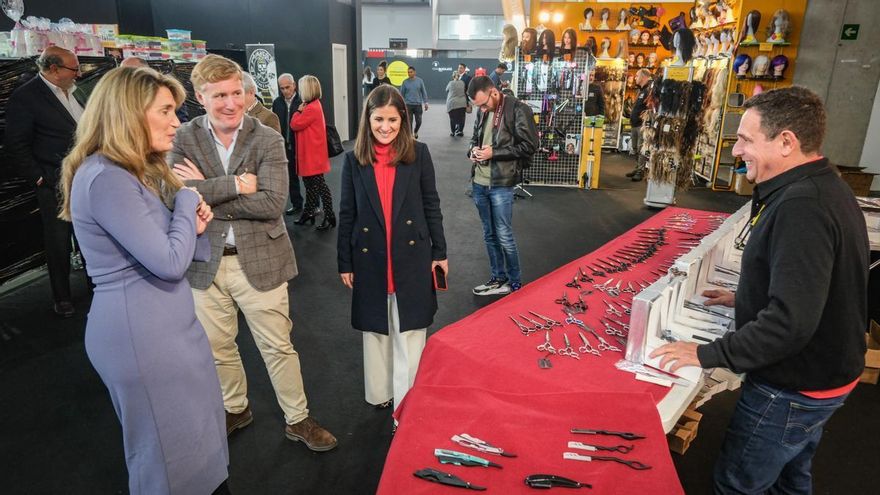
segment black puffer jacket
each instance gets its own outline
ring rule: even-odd
[[[518,178],[518,172],[524,167],[528,167],[531,157],[536,151],[538,144],[537,132],[531,108],[511,95],[505,95],[502,110],[503,115],[498,127],[493,129],[492,134],[493,156],[491,166],[491,186],[508,187],[516,185]],[[471,148],[480,146],[483,133],[484,125],[494,125],[483,112],[478,111],[476,118],[470,147],[468,151],[469,158]],[[470,172],[473,178],[475,171],[475,164]]]

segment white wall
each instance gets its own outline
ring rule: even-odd
[[[375,5],[362,5],[362,47],[366,50],[372,48],[387,48],[389,38],[408,38],[408,49],[434,49],[432,11],[430,6],[398,6]]]
[[[364,49],[375,48],[388,48],[388,38],[408,38],[408,48],[413,49],[474,50],[469,56],[494,58],[500,49],[501,41],[477,41],[437,40],[437,15],[478,14],[502,15],[503,11],[500,0],[434,0],[431,6],[411,6],[362,4],[362,45]]]
[[[873,108],[870,119],[860,160],[859,167],[866,167],[865,172],[880,173],[880,84],[878,84],[877,92],[873,102]],[[873,191],[880,189],[880,176],[876,176],[873,182],[871,189]]]

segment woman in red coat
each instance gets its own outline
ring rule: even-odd
[[[299,79],[298,85],[303,103],[299,107],[292,117],[290,125],[296,136],[296,151],[298,175],[302,177],[306,190],[306,200],[301,217],[293,223],[298,225],[315,224],[315,212],[319,199],[323,203],[324,213],[323,221],[316,229],[323,231],[336,226],[336,218],[334,214],[331,194],[323,175],[330,170],[330,164],[327,147],[325,120],[320,100],[322,93],[319,80],[314,75],[305,75]]]

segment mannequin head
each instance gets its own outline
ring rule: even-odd
[[[603,8],[600,13],[600,20],[603,21],[607,21],[610,17],[610,9],[608,8]]]
[[[787,67],[789,63],[788,58],[784,55],[778,55],[770,61],[771,75],[775,78],[782,78]]]
[[[694,24],[697,20],[698,19],[697,14],[697,9],[695,5],[693,8],[692,6],[689,12],[689,22],[690,24]]]
[[[504,60],[513,60],[515,56],[515,51],[517,44],[518,35],[516,27],[510,24],[508,24],[503,27],[502,35],[503,33],[503,40],[501,50],[500,58]]]
[[[636,62],[636,67],[645,67],[646,59],[645,60],[645,55],[643,53],[639,53],[638,55],[637,53],[635,64]]]
[[[782,42],[789,37],[791,29],[790,15],[786,10],[780,9],[775,12],[773,17],[767,28],[767,42]]]
[[[564,30],[562,37],[561,46],[564,51],[569,52],[573,52],[577,45],[577,35],[575,30],[571,28]]]
[[[752,36],[759,31],[757,31],[760,24],[761,17],[761,13],[757,10],[753,10],[748,13],[741,37],[739,41],[740,43],[750,35]]]
[[[743,77],[747,75],[748,71],[752,64],[752,60],[750,56],[745,54],[739,54],[734,60],[733,65],[733,69],[737,77]]]
[[[760,55],[754,58],[752,72],[753,76],[758,77],[762,77],[767,75],[769,70],[769,66],[770,62],[768,57],[764,55]]]
[[[636,29],[632,29],[629,33],[629,40],[631,44],[638,44],[640,32]]]
[[[651,34],[649,31],[645,30],[641,32],[640,36],[639,43],[644,45],[648,45],[650,41]]]
[[[649,68],[653,68],[657,66],[658,56],[656,52],[650,52],[647,57],[647,65]]]
[[[594,56],[596,56],[598,47],[596,38],[593,36],[589,36],[586,41],[585,48]]]
[[[628,65],[631,67],[635,66],[636,54],[632,52],[630,53],[629,54],[627,59],[628,61]]]
[[[609,37],[604,37],[601,43],[601,50],[605,51],[609,50],[611,45],[611,41]]]
[[[586,8],[583,13],[584,17],[584,19],[588,21],[591,20],[594,14],[594,10],[591,8]]]
[[[550,29],[546,29],[540,33],[538,38],[537,55],[540,57],[546,56],[553,60],[555,56],[556,45],[555,40],[555,33]]]
[[[531,55],[535,51],[537,39],[537,31],[533,28],[527,28],[523,30],[520,46],[520,50],[523,55]]]
[[[660,32],[656,31],[654,31],[651,35],[651,44],[656,46],[661,44],[661,37]]]
[[[692,31],[686,28],[683,28],[676,31],[674,37],[674,45],[680,53],[682,63],[687,64],[692,58],[694,49],[696,44],[696,40]]]

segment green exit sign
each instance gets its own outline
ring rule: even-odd
[[[860,24],[844,24],[841,34],[841,40],[856,40],[858,36]]]

